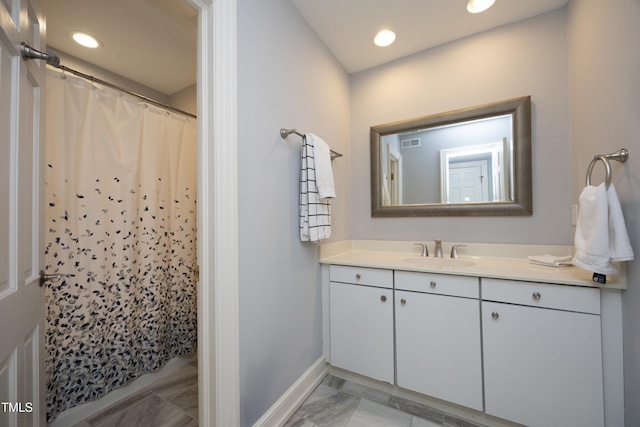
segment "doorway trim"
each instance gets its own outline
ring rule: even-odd
[[[505,141],[478,145],[446,149],[440,150],[440,167],[441,203],[450,203],[449,184],[449,172],[450,166],[454,159],[466,156],[479,155],[488,155],[491,159],[491,166],[492,172],[491,177],[487,176],[487,183],[492,189],[492,199],[484,202],[491,202],[507,201],[506,198],[504,179],[508,172],[501,170],[507,167],[504,157],[506,138]]]
[[[402,155],[395,147],[388,143],[387,148],[387,153],[388,161],[387,172],[388,178],[386,184],[390,193],[390,201],[391,205],[403,205],[403,196],[402,192],[403,188],[403,184],[402,180],[403,174],[403,168]]]
[[[200,275],[198,285],[198,383],[199,423],[203,426],[240,426],[239,362],[238,243],[237,89],[237,0],[187,0],[198,12],[198,170],[198,259]]]

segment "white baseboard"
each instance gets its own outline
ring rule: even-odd
[[[320,357],[317,361],[302,374],[298,379],[252,427],[279,427],[283,426],[318,385],[329,371],[326,363],[324,357]]]

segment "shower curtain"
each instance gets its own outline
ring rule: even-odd
[[[63,410],[99,397],[145,373],[156,370],[173,357],[193,353],[196,349],[197,324],[196,299],[196,123],[141,102],[135,98],[49,69],[46,84],[46,226],[46,272],[76,275],[46,286],[47,321],[46,342],[47,420],[51,420]]]

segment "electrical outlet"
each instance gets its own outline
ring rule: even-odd
[[[572,206],[571,204],[571,223],[574,227],[575,226],[577,225],[578,211],[578,206],[577,204],[573,204]]]

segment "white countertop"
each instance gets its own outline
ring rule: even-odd
[[[350,240],[321,245],[320,262],[326,264],[345,265],[398,270],[429,272],[435,273],[538,282],[577,286],[596,287],[604,289],[626,289],[626,282],[622,274],[607,276],[607,283],[603,285],[592,281],[593,273],[575,266],[558,268],[535,265],[528,261],[527,256],[548,254],[559,256],[572,254],[572,246],[481,244],[467,243],[467,247],[459,249],[460,260],[473,263],[473,265],[445,261],[446,265],[425,267],[413,264],[405,260],[419,257],[421,249],[412,242],[371,241]],[[451,244],[461,244],[443,242],[443,257],[449,259]],[[431,258],[433,258],[433,243],[428,244]],[[619,272],[622,267],[618,266]]]

